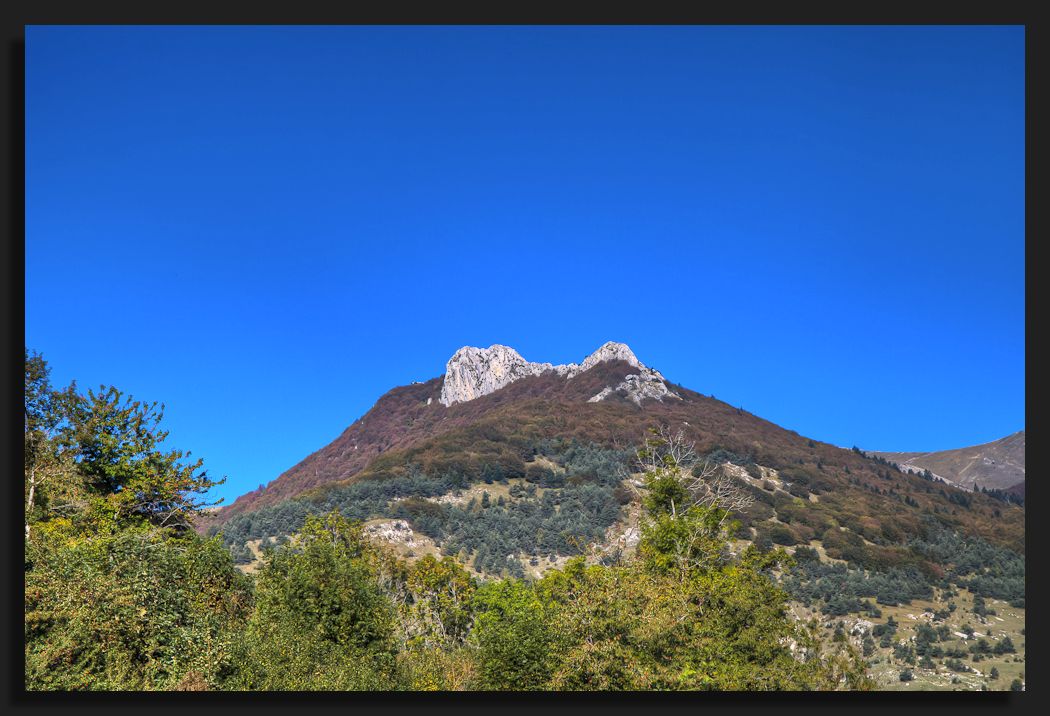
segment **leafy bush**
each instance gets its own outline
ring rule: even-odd
[[[385,689],[395,680],[395,609],[388,595],[380,588],[379,577],[384,568],[384,555],[363,539],[360,528],[333,512],[324,518],[310,516],[295,541],[273,551],[259,575],[256,593],[256,606],[239,645],[236,669],[226,684],[231,688],[256,690]]]
[[[110,535],[74,536],[64,529],[41,530],[26,547],[25,626],[26,651],[25,682],[27,689],[98,690],[174,689],[191,670],[201,680],[214,686],[230,667],[233,635],[243,621],[251,601],[250,581],[234,569],[230,555],[217,540],[204,540],[191,533],[179,538],[143,530],[127,530]]]

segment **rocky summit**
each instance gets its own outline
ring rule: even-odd
[[[663,376],[659,372],[644,365],[626,344],[609,341],[585,358],[581,363],[559,364],[528,362],[514,348],[497,344],[485,349],[468,346],[459,349],[447,362],[439,402],[446,406],[469,401],[491,393],[523,378],[550,373],[569,379],[602,363],[622,360],[639,371],[628,375],[617,386],[608,386],[590,398],[589,402],[598,402],[618,392],[637,404],[648,398],[662,400],[666,397],[681,398],[666,386]]]

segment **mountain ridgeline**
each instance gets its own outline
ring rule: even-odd
[[[530,363],[506,346],[461,349],[449,360],[444,376],[392,389],[332,443],[310,455],[266,486],[209,515],[200,530],[223,533],[226,543],[246,554],[245,544],[252,539],[278,539],[297,530],[308,515],[334,510],[359,520],[391,520],[429,549],[461,558],[479,573],[538,573],[564,556],[583,552],[588,544],[630,544],[638,496],[628,476],[634,452],[651,428],[662,425],[681,430],[700,455],[732,474],[754,502],[733,515],[740,522],[736,537],[766,546],[821,544],[829,557],[842,559],[865,570],[912,569],[937,579],[953,569],[950,560],[933,557],[919,545],[944,530],[1020,556],[1024,553],[1024,508],[993,496],[960,490],[930,477],[901,470],[887,460],[803,437],[736,407],[672,383],[640,361],[626,345],[609,342],[579,364]],[[1015,584],[1003,598],[1023,598]]]
[[[878,452],[874,454],[896,463],[905,471],[923,471],[928,470],[938,478],[970,490],[999,490],[1023,497],[1025,484],[1025,431],[1021,430],[1008,436],[985,444],[955,449],[931,452]]]

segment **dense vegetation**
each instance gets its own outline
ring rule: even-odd
[[[25,681],[30,689],[134,689],[187,687],[206,675],[216,678],[230,668],[229,647],[251,604],[251,582],[234,570],[229,554],[217,540],[202,540],[191,528],[192,517],[203,504],[196,496],[214,484],[198,461],[187,465],[183,451],[160,449],[167,434],[159,428],[163,407],[134,401],[113,388],[78,393],[75,384],[60,392],[51,388],[48,366],[40,356],[27,354],[25,380]]]
[[[1010,550],[990,544],[978,538],[965,536],[948,529],[931,520],[925,537],[914,541],[911,546],[913,550],[947,567],[943,583],[952,583],[966,588],[979,596],[1000,599],[1010,602],[1014,606],[1023,607],[1025,596],[1025,557]]]
[[[418,464],[409,465],[404,474],[341,485],[314,496],[306,496],[235,517],[223,526],[223,539],[243,560],[251,559],[244,542],[251,539],[278,538],[296,531],[310,514],[322,514],[334,510],[351,519],[362,520],[379,517],[407,519],[415,530],[439,542],[445,554],[469,560],[479,572],[522,576],[522,566],[517,557],[508,559],[507,555],[575,555],[604,536],[605,530],[619,518],[622,505],[630,498],[622,484],[629,451],[607,449],[573,440],[547,440],[536,444],[534,456],[547,457],[553,468],[531,462],[512,474],[495,465],[486,465],[474,476],[461,467],[450,466],[432,477],[424,473]],[[475,479],[481,484],[507,484],[512,478],[518,482],[510,488],[509,499],[491,497],[486,493],[464,505],[438,504],[427,499],[464,489]]]
[[[989,597],[1009,601],[1013,606],[1024,607],[1025,581],[1025,557],[1009,550],[991,545],[978,538],[964,537],[931,519],[927,522],[927,536],[909,543],[911,550],[932,560],[943,569],[941,575],[925,572],[913,566],[870,570],[855,562],[833,563],[821,561],[815,550],[800,546],[794,552],[799,566],[784,578],[784,586],[794,598],[809,606],[820,599],[823,612],[834,616],[867,610],[862,598],[874,598],[877,604],[886,605],[908,604],[915,599],[931,599],[935,587],[948,591],[952,586],[967,588],[980,598]]]
[[[869,602],[865,603],[861,598],[873,598],[878,605],[894,605],[909,602],[914,599],[926,599],[932,597],[933,589],[926,576],[914,568],[906,569],[892,568],[884,572],[873,572],[841,563],[831,563],[820,561],[815,551],[803,547],[796,550],[797,568],[784,577],[784,587],[793,598],[806,605],[811,605],[818,600],[822,601],[821,611],[831,616],[839,616],[852,612],[877,611]]]
[[[812,689],[869,687],[859,656],[845,644],[824,648],[808,629],[785,614],[786,595],[771,577],[792,564],[784,550],[729,552],[729,537],[737,527],[723,508],[674,461],[662,461],[647,472],[642,541],[636,558],[608,565],[577,559],[535,581],[509,577],[478,582],[454,558],[425,557],[410,564],[366,539],[360,525],[337,512],[306,516],[288,540],[269,548],[257,576],[242,576],[216,537],[204,538],[189,528],[203,504],[197,496],[214,483],[198,463],[186,464],[182,452],[160,450],[165,437],[156,407],[124,399],[116,389],[82,395],[75,388],[52,390],[43,358],[26,354],[25,682],[28,689]],[[584,448],[562,451],[566,475],[583,475],[582,464],[607,457]],[[580,481],[581,496],[603,484]]]

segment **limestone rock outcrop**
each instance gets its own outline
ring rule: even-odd
[[[587,402],[597,402],[605,399],[614,394],[620,393],[640,406],[644,399],[655,399],[661,401],[666,397],[681,399],[678,395],[669,389],[656,371],[645,369],[641,373],[627,375],[623,382],[614,387],[610,386],[604,388],[594,396],[590,398]]]
[[[448,361],[439,400],[445,406],[468,401],[493,392],[517,380],[550,372],[569,379],[603,362],[621,360],[638,369],[638,373],[629,375],[617,387],[609,386],[588,401],[596,402],[616,393],[622,393],[639,405],[646,399],[662,400],[666,397],[680,397],[668,389],[661,374],[641,363],[626,344],[609,341],[585,358],[582,364],[557,364],[528,362],[514,348],[497,344],[485,349],[468,346],[459,349]]]

